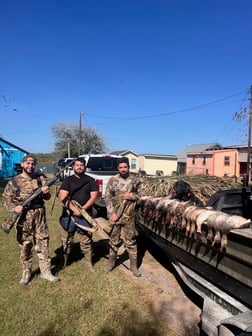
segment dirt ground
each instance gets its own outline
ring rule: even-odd
[[[133,276],[131,272],[129,272],[129,259],[125,260],[121,266],[119,266],[120,270],[125,272],[131,280],[140,285],[141,290],[139,294],[139,298],[151,305],[160,318],[167,324],[167,328],[173,331],[173,336],[197,336],[200,334],[198,325],[200,320],[200,316],[201,310],[185,295],[171,269],[170,270],[154,257],[152,251],[145,247],[141,253],[142,255],[140,269],[142,276],[138,278]],[[98,218],[99,224],[104,228],[107,224],[106,219]],[[122,257],[125,251],[123,245],[118,252]],[[142,245],[141,237],[139,237],[138,243]]]

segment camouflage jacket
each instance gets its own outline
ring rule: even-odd
[[[142,189],[142,185],[136,176],[132,174],[127,178],[125,179],[120,176],[120,174],[116,174],[116,175],[110,178],[106,187],[105,195],[105,199],[108,215],[109,217],[113,213],[117,213],[118,210],[123,200],[122,194],[130,190],[133,194],[133,199],[127,202],[127,205],[124,212],[124,215],[130,216],[134,214],[134,210],[136,202],[141,196]]]
[[[34,174],[33,178],[24,177],[20,174],[11,179],[7,184],[4,190],[3,195],[3,204],[6,210],[12,212],[17,205],[21,204],[30,196],[41,186],[45,185],[46,181],[43,176],[38,176]],[[31,204],[41,204],[42,207],[44,203],[44,199],[49,199],[51,195],[48,193],[43,195],[41,194],[34,199]]]

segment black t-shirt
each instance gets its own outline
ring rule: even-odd
[[[90,193],[94,191],[98,191],[98,188],[94,179],[88,175],[84,175],[79,178],[74,175],[68,177],[63,181],[61,185],[60,190],[65,190],[69,192],[69,198],[77,201],[82,206],[88,201],[90,197]]]

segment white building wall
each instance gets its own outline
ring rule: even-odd
[[[158,171],[163,171],[163,175],[165,176],[169,175],[168,176],[172,175],[172,172],[177,170],[177,160],[176,158],[162,157],[163,158],[155,157],[152,158],[150,157],[139,156],[139,167],[143,170],[145,170],[148,175],[156,175],[157,170]]]
[[[127,157],[129,159],[130,169],[131,172],[136,173],[139,171],[139,167],[138,156],[133,154],[133,153],[130,152],[126,154],[125,157]],[[132,165],[134,161],[135,160],[136,165],[134,168]]]

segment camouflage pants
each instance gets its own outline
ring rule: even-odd
[[[129,255],[136,257],[137,255],[136,233],[136,232],[134,220],[134,217],[130,216],[126,216],[124,215],[120,220],[120,222],[114,225],[112,231],[110,235],[110,247],[111,245],[110,253],[117,252],[121,241],[122,240]]]
[[[45,208],[39,208],[37,209],[27,211],[25,218],[17,225],[17,240],[20,245],[20,261],[23,269],[31,269],[32,265],[32,247],[35,246],[35,251],[39,259],[39,263],[50,263],[49,250],[49,233],[47,224],[46,219]]]
[[[66,231],[62,228],[61,231],[61,237],[63,249],[63,253],[65,254],[69,254],[72,248],[74,242],[74,238],[75,232],[70,232],[70,233]],[[79,234],[80,246],[80,248],[83,254],[90,252],[92,248],[91,245],[92,239],[92,235],[90,232],[82,231],[84,232],[83,234]]]

